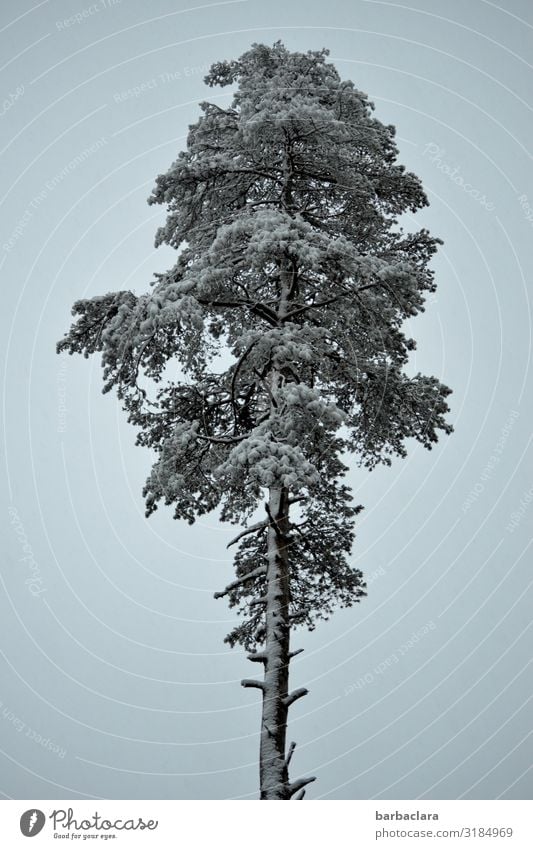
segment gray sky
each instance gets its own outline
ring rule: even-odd
[[[310,695],[293,707],[289,738],[297,741],[293,774],[318,774],[308,798],[532,798],[530,576],[533,481],[530,444],[531,260],[533,188],[530,158],[532,7],[524,0],[402,3],[346,0],[333,3],[244,0],[210,4],[178,1],[9,2],[1,4],[1,238],[3,402],[2,547],[0,730],[0,793],[13,798],[255,798],[260,699],[238,683],[253,671],[243,652],[222,643],[232,618],[224,601],[212,598],[232,574],[225,546],[233,533],[210,515],[191,527],[175,522],[165,507],[146,521],[141,489],[152,462],[148,451],[138,448],[114,395],[102,396],[99,360],[55,356],[55,343],[68,327],[73,300],[117,289],[145,290],[153,274],[173,263],[173,251],[152,245],[165,211],[145,204],[156,177],[176,158],[202,99],[228,100],[229,92],[208,90],[201,80],[211,62],[240,55],[253,42],[283,40],[291,50],[329,48],[335,67],[374,100],[378,119],[396,125],[402,162],[421,177],[432,204],[411,222],[445,239],[435,264],[440,291],[411,329],[419,344],[412,366],[453,386],[452,417],[456,431],[430,453],[414,445],[408,459],[369,474],[354,467],[349,479],[363,505],[353,557],[369,580],[369,598],[293,641],[307,650],[293,664],[293,684],[309,686]]]

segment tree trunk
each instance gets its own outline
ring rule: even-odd
[[[244,686],[256,687],[262,691],[262,708],[259,769],[260,773],[260,800],[289,800],[296,794],[300,800],[305,794],[304,788],[314,777],[300,779],[292,783],[289,781],[288,768],[295,744],[292,743],[286,755],[286,742],[288,711],[291,704],[308,693],[304,687],[289,694],[289,665],[291,657],[290,646],[290,586],[288,546],[290,539],[289,505],[289,490],[280,484],[269,488],[267,540],[267,553],[266,596],[261,600],[265,605],[265,649],[248,658],[264,663],[264,678],[262,682],[247,680],[242,682]],[[291,288],[291,276],[288,260],[280,270],[281,287],[277,313],[280,324],[286,317]],[[279,366],[275,363],[270,373],[271,413],[275,414],[277,406],[275,400],[276,392],[283,378]],[[290,187],[290,168],[285,186]]]
[[[287,489],[271,487],[268,504],[270,525],[267,532],[268,557],[265,620],[265,639],[263,696],[260,747],[260,799],[291,799],[285,750],[288,713],[288,694],[290,630],[289,612],[290,592],[288,554],[287,547],[289,527],[288,522],[289,505]]]

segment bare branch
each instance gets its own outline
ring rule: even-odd
[[[228,543],[226,547],[228,548],[237,543],[240,539],[249,534],[257,532],[266,528],[269,523],[265,520],[264,520],[245,529],[241,532]]]
[[[278,538],[285,542],[290,541],[290,535],[285,534],[280,528],[278,523],[271,513],[268,503],[265,503],[265,508],[270,521],[268,524],[274,528]]]
[[[291,742],[289,748],[289,750],[285,759],[285,763],[287,767],[290,765],[290,762],[296,746],[296,742]]]
[[[282,700],[285,705],[289,707],[297,700],[305,696],[309,692],[307,688],[298,688],[288,695]]]
[[[305,651],[303,650],[305,649],[301,648],[290,652],[289,655],[289,659],[291,659]]]
[[[262,652],[254,652],[248,655],[247,654],[247,659],[253,662],[266,662],[267,658],[266,654]]]
[[[228,584],[224,590],[214,593],[214,598],[216,599],[221,598],[248,581],[266,574],[266,566],[260,566],[243,576]]]
[[[291,797],[296,793],[301,790],[306,786],[316,780],[316,776],[311,776],[313,777],[301,778],[299,779],[289,785],[289,793]]]
[[[240,684],[245,688],[255,688],[259,689],[263,691],[265,686],[263,682],[257,680],[251,679],[243,679]]]

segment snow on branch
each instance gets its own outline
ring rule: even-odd
[[[287,755],[285,759],[285,765],[288,767],[292,758],[292,756],[296,747],[296,743],[291,741]]]
[[[282,531],[278,523],[275,518],[272,514],[268,503],[265,503],[265,508],[269,518],[270,522],[269,524],[273,527],[279,539],[286,540],[290,537]]]
[[[301,778],[293,782],[289,786],[289,793],[291,798],[297,792],[301,790],[306,786],[316,780],[316,775],[311,777]]]
[[[257,651],[259,652],[253,652],[247,655],[247,659],[253,662],[266,662],[268,655],[264,652]]]
[[[264,682],[252,679],[243,679],[240,684],[245,688],[256,688],[264,691],[265,687]]]
[[[249,602],[249,606],[252,607],[258,605],[266,605],[268,601],[267,596],[263,596],[256,599],[253,599]]]
[[[228,548],[237,543],[241,539],[245,536],[259,531],[265,529],[269,523],[265,520],[264,520],[245,529],[241,532],[228,543],[226,547]]]
[[[298,688],[291,693],[285,697],[283,699],[284,704],[288,707],[292,705],[294,702],[308,694],[308,688]]]
[[[223,591],[217,592],[213,595],[215,599],[221,598],[230,593],[230,592],[248,581],[266,574],[266,566],[260,566],[250,572],[227,585]]]

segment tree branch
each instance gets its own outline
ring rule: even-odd
[[[291,741],[290,745],[289,750],[285,759],[285,764],[288,768],[297,743]]]
[[[288,695],[282,700],[286,707],[290,707],[295,701],[307,695],[309,691],[305,688],[299,688]]]
[[[289,793],[291,797],[296,793],[301,790],[306,786],[316,780],[316,776],[311,776],[313,777],[301,778],[299,779],[289,785]]]
[[[346,291],[341,294],[319,302],[304,305],[287,314],[283,319],[286,321],[311,309],[319,308],[335,302],[346,295],[350,294],[350,291]],[[376,281],[357,287],[352,294],[358,294],[369,289],[381,286],[387,288],[387,287],[384,281]]]
[[[244,679],[241,681],[241,685],[245,688],[256,688],[264,691],[265,686],[263,682],[257,680],[251,679]]]
[[[216,444],[234,444],[238,443],[242,441],[248,437],[248,435],[244,435],[231,437],[213,437],[206,435],[197,433],[196,436],[198,439],[202,439],[211,443]]]
[[[240,539],[249,534],[257,532],[266,528],[269,523],[265,520],[264,520],[245,529],[241,532],[235,537],[227,544],[226,549],[237,543]]]
[[[304,652],[304,648],[301,648],[290,652],[289,655],[289,660],[298,655]]]
[[[235,389],[236,379],[241,367],[246,359],[253,348],[258,342],[259,338],[253,341],[246,349],[239,359],[236,365],[232,376],[231,385],[231,391],[232,403],[235,404]]]
[[[262,652],[254,652],[248,655],[247,654],[247,659],[252,662],[266,662],[267,658],[266,653]]]
[[[290,319],[311,309],[319,308],[330,304],[335,302],[339,300],[342,295],[337,295],[333,297],[320,302],[304,305],[298,308],[287,314],[284,318],[285,321],[290,320]]]
[[[216,599],[224,597],[226,595],[249,580],[266,574],[266,566],[260,566],[243,576],[228,584],[224,590],[219,592],[215,592],[214,597]]]
[[[245,307],[249,308],[251,312],[256,314],[265,319],[273,326],[277,326],[278,320],[275,312],[263,304],[245,300],[231,300],[209,301],[201,299],[197,299],[200,305],[208,307]]]
[[[275,518],[273,516],[270,510],[268,503],[265,503],[265,508],[270,521],[268,524],[273,527],[275,531],[278,538],[285,542],[290,541],[290,535],[284,534]]]
[[[256,606],[261,604],[265,604],[266,606],[267,601],[267,597],[261,596],[263,597],[250,601],[249,606],[251,607]]]

